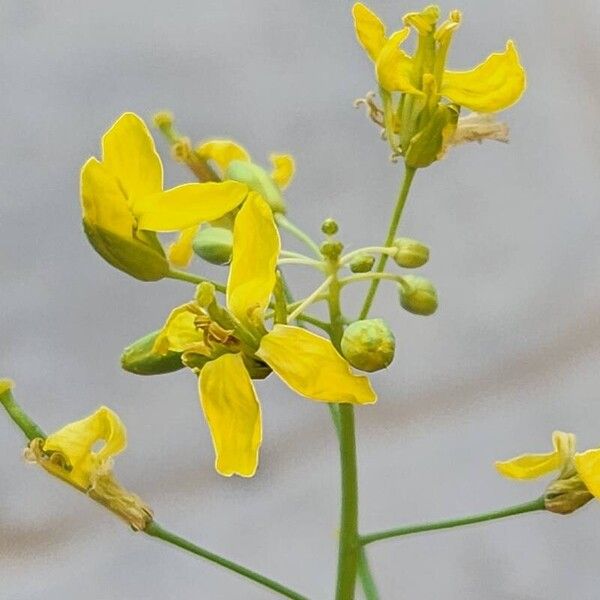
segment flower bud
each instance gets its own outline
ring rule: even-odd
[[[341,342],[341,349],[344,356],[352,366],[362,371],[373,372],[387,367],[393,361],[395,349],[395,337],[385,322],[380,318],[356,321],[350,324],[344,332]]]
[[[193,251],[200,257],[211,264],[222,265],[228,264],[231,260],[233,244],[233,236],[232,231],[226,228],[218,227],[205,227],[198,232],[193,242]]]
[[[324,220],[321,226],[321,231],[326,235],[334,235],[338,232],[339,228],[337,222],[329,217],[328,219]]]
[[[394,261],[400,266],[406,268],[417,268],[423,266],[429,259],[429,248],[417,240],[409,238],[399,238],[394,241],[393,245],[398,250],[393,256]]]
[[[230,179],[247,184],[250,189],[260,194],[275,213],[279,212],[285,214],[286,208],[284,201],[279,188],[266,171],[259,166],[247,161],[239,160],[232,160],[228,166],[225,175],[225,179]]]
[[[374,256],[364,253],[356,256],[349,264],[350,270],[354,273],[363,273],[371,271],[374,264],[375,260]]]
[[[400,287],[400,299],[402,307],[411,313],[426,316],[433,314],[436,310],[438,306],[438,301],[436,289],[430,281],[423,277],[411,275],[403,276],[403,283]]]
[[[182,369],[184,365],[181,358],[181,353],[169,351],[164,354],[160,354],[154,351],[153,348],[160,331],[155,331],[141,338],[126,348],[121,355],[121,365],[123,369],[131,373],[142,375],[155,375],[173,372]]]
[[[338,241],[326,241],[321,244],[320,249],[322,255],[326,258],[332,260],[336,260],[340,256],[343,249],[343,244]]]

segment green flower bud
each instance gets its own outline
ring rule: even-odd
[[[322,255],[326,258],[332,260],[336,260],[341,254],[343,250],[343,244],[338,241],[326,241],[321,244],[320,250]]]
[[[338,232],[339,228],[337,222],[329,217],[328,219],[324,220],[321,226],[321,231],[326,235],[334,235]]]
[[[404,282],[400,287],[400,299],[402,307],[411,313],[426,316],[433,314],[436,310],[438,306],[438,301],[436,289],[430,281],[423,277],[411,275],[407,275],[402,278]]]
[[[173,372],[181,369],[185,366],[182,362],[181,353],[168,351],[164,356],[153,351],[154,343],[160,331],[155,331],[141,338],[126,348],[121,355],[121,365],[123,369],[131,373],[142,375],[155,375]]]
[[[395,349],[395,337],[385,322],[380,318],[356,321],[346,328],[341,341],[341,349],[344,356],[352,366],[362,371],[373,372],[387,367],[393,361]]]
[[[354,273],[363,273],[371,271],[374,264],[375,260],[374,256],[364,253],[356,256],[349,264],[350,270]]]
[[[286,208],[281,192],[276,184],[266,171],[259,166],[247,161],[236,160],[229,162],[225,175],[225,179],[230,179],[247,184],[250,189],[259,193],[269,205],[273,211],[285,214]]]
[[[399,238],[394,241],[393,246],[397,247],[397,252],[393,257],[394,261],[400,266],[406,268],[417,268],[423,266],[429,259],[429,248],[417,240],[409,238]]]
[[[226,228],[218,227],[205,227],[198,232],[193,242],[193,251],[200,257],[211,264],[222,265],[228,264],[231,260],[233,244],[233,236],[232,231]]]

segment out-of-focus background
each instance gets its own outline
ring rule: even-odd
[[[132,110],[147,118],[157,109],[171,108],[181,129],[195,140],[227,135],[243,143],[260,163],[273,151],[291,152],[297,159],[298,174],[287,194],[290,216],[317,237],[322,218],[335,216],[348,249],[381,241],[401,175],[373,126],[351,103],[374,86],[372,68],[354,38],[349,2],[243,0],[58,2],[3,0],[0,6],[1,112],[2,116],[0,228],[0,374],[17,380],[16,398],[49,431],[107,404],[118,411],[128,426],[131,447],[117,462],[119,478],[153,505],[158,519],[166,526],[319,599],[331,598],[335,568],[338,491],[338,451],[325,407],[294,396],[274,377],[258,384],[266,424],[260,471],[253,480],[225,479],[215,474],[210,438],[198,405],[194,377],[187,372],[142,379],[120,371],[119,355],[124,345],[160,324],[171,307],[191,297],[193,287],[177,281],[142,284],[111,268],[94,253],[81,232],[78,199],[79,168],[89,155],[98,154],[100,135],[122,111]],[[600,5],[593,0],[566,3],[553,0],[484,2],[463,0],[464,22],[451,52],[450,67],[467,69],[514,37],[528,71],[529,87],[522,101],[504,115],[512,130],[510,145],[491,142],[457,149],[446,160],[417,175],[401,231],[430,244],[432,259],[423,272],[437,284],[441,302],[436,316],[422,319],[400,310],[393,287],[383,285],[373,315],[386,317],[396,327],[398,347],[394,367],[373,377],[380,403],[358,411],[362,530],[368,531],[420,520],[463,515],[529,500],[541,493],[544,483],[512,483],[495,474],[492,461],[530,450],[546,451],[553,428],[576,432],[582,448],[600,444],[600,262],[598,258],[600,159]],[[85,598],[89,600],[189,598],[257,600],[274,596],[234,575],[127,530],[109,514],[21,459],[22,435],[0,415],[0,597],[7,600]],[[383,598],[529,600],[577,596],[580,600],[597,599],[600,550],[600,507],[595,502],[568,518],[537,514],[465,529],[380,543],[368,548]],[[421,6],[372,0],[371,5],[395,28],[402,14]],[[170,162],[165,144],[158,140],[170,186],[191,179],[182,167]],[[302,270],[294,273],[296,293],[308,292],[317,279]],[[358,307],[358,298],[346,298],[349,314]]]

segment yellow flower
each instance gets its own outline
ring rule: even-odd
[[[454,31],[458,28],[461,16],[459,11],[452,11],[448,20],[436,29],[439,10],[437,6],[429,6],[420,13],[410,13],[404,16],[403,20],[406,27],[387,36],[384,25],[378,17],[363,4],[357,2],[353,8],[356,33],[359,41],[375,65],[378,80],[383,88],[390,92],[394,91],[423,96],[423,76],[428,73],[434,76],[437,89],[437,95],[448,98],[457,104],[478,112],[496,112],[507,108],[519,99],[525,88],[525,72],[519,61],[519,57],[514,43],[509,39],[503,52],[492,54],[482,63],[468,71],[451,71],[445,69],[446,56]],[[411,25],[419,35],[418,50],[413,58],[399,48],[409,35]]]
[[[450,71],[444,67],[454,31],[460,26],[461,14],[456,10],[451,12],[447,21],[438,26],[439,7],[432,5],[417,13],[409,13],[403,17],[404,27],[388,36],[384,25],[377,15],[360,2],[353,6],[355,29],[358,40],[374,64],[383,102],[383,123],[387,137],[394,152],[406,156],[408,165],[417,168],[426,166],[443,155],[455,131],[460,107],[464,107],[479,113],[492,113],[505,109],[519,100],[526,86],[526,77],[514,43],[509,39],[503,52],[492,54],[483,62],[469,71]],[[407,54],[400,46],[409,36],[411,27],[417,32],[418,38],[414,57]],[[393,93],[399,93],[401,98],[395,103]],[[368,104],[375,113],[380,109]],[[440,102],[443,98],[450,100],[449,104]],[[424,133],[419,140],[418,133]]]
[[[87,418],[69,424],[44,439],[34,439],[29,446],[26,457],[41,465],[44,469],[110,509],[136,529],[143,529],[151,519],[151,511],[138,497],[123,489],[112,475],[113,457],[123,451],[127,444],[126,429],[117,415],[110,409],[103,406]]]
[[[548,453],[538,454],[524,454],[506,461],[499,461],[495,463],[497,470],[503,475],[509,478],[524,480],[538,478],[555,471],[559,473],[557,479],[550,484],[545,495],[547,509],[565,514],[579,507],[593,497],[600,499],[600,449],[591,449],[581,453],[575,452],[576,439],[574,434],[555,431],[552,436],[554,450]]]
[[[235,218],[233,255],[228,282],[226,299],[228,310],[245,329],[261,339],[255,349],[223,336],[224,344],[214,346],[215,352],[200,370],[199,381],[200,401],[211,433],[216,455],[216,470],[226,476],[236,474],[250,478],[255,472],[258,464],[258,453],[262,438],[261,410],[252,381],[252,361],[265,363],[295,392],[310,399],[326,402],[367,404],[375,402],[376,397],[366,376],[355,376],[329,340],[297,327],[279,324],[267,333],[264,326],[264,312],[275,284],[276,263],[280,248],[280,240],[271,209],[260,195],[252,192]],[[157,339],[156,348],[164,352],[176,348],[204,354],[205,334],[198,330],[198,310],[186,305],[174,310]]]
[[[102,137],[102,161],[90,157],[81,170],[81,194],[84,230],[91,244],[102,257],[115,267],[141,280],[157,280],[168,274],[169,266],[155,232],[166,231],[179,231],[205,221],[217,219],[238,206],[247,194],[247,186],[233,181],[218,183],[190,183],[163,191],[163,168],[148,129],[140,117],[132,113],[124,113]]]
[[[240,181],[259,193],[268,201],[278,206],[283,204],[280,192],[288,186],[294,176],[294,161],[292,156],[287,154],[271,154],[270,159],[273,164],[273,168],[269,176],[261,167],[252,163],[250,155],[242,146],[231,140],[213,139],[202,143],[196,148],[196,152],[200,158],[214,163],[220,171],[221,177],[226,180],[233,179]],[[185,267],[190,263],[193,254],[192,243],[199,229],[195,226],[183,231],[175,242],[170,246],[168,251],[169,261],[176,266]],[[231,225],[227,223],[215,223],[215,225]],[[238,176],[241,171],[246,178]],[[232,165],[231,172],[228,168]]]

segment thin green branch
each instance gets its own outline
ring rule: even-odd
[[[206,282],[210,283],[214,286],[216,290],[222,293],[226,293],[226,286],[202,277],[186,272],[173,269],[170,269],[167,275],[167,277],[171,279],[183,281],[195,284],[198,284]]]
[[[17,403],[13,397],[12,390],[9,388],[3,391],[0,395],[0,402],[14,422],[21,430],[30,441],[39,438],[45,439],[47,436],[45,432],[27,415]]]
[[[383,246],[389,247],[393,243],[410,189],[416,170],[415,168],[405,167],[404,179],[392,217],[389,227],[386,239]],[[379,279],[373,279],[360,313],[359,319],[365,319],[369,313],[379,285]],[[378,262],[375,272],[379,273],[383,272],[389,256],[386,254],[382,254]]]
[[[321,258],[321,253],[317,244],[313,241],[311,237],[285,217],[282,213],[275,213],[275,219],[277,223],[281,228],[285,229],[306,245],[319,258]]]
[[[430,531],[453,528],[477,523],[499,519],[535,511],[545,510],[545,501],[543,496],[533,501],[490,512],[470,516],[456,519],[446,520],[405,526],[398,528],[373,533],[360,536],[360,542],[363,546],[381,540],[413,534]]]
[[[187,540],[165,529],[153,520],[144,531],[147,535],[157,538],[221,566],[231,571],[235,572],[268,588],[276,592],[285,597],[295,600],[308,600],[308,598],[275,581],[247,568],[198,546]]]
[[[359,553],[358,571],[358,575],[366,600],[379,600],[379,595],[375,581],[370,570],[368,559],[365,548],[361,546]]]

